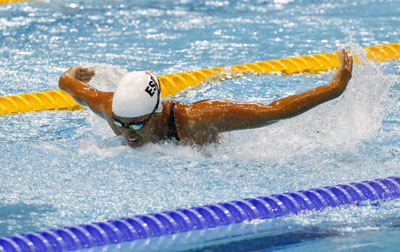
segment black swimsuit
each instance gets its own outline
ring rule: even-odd
[[[170,109],[170,114],[168,120],[168,126],[167,139],[175,139],[178,141],[180,140],[178,135],[175,123],[174,109],[176,104],[177,103],[173,102]]]

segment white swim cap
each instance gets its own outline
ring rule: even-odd
[[[161,86],[156,76],[152,74],[141,71],[142,72],[130,72],[123,76],[118,85],[114,93],[112,104],[112,112],[117,116],[130,118],[131,117],[138,117],[153,113],[158,113],[162,111],[161,96]]]

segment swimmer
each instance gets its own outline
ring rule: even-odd
[[[219,133],[230,131],[263,127],[283,119],[287,119],[298,115],[318,105],[338,97],[343,93],[352,75],[353,60],[343,49],[339,51],[340,65],[330,83],[305,92],[280,99],[268,104],[235,102],[224,100],[204,100],[191,103],[180,102],[173,100],[161,100],[161,94],[160,83],[155,75],[149,71],[127,73],[120,81],[115,92],[103,92],[91,87],[88,83],[96,72],[80,66],[73,67],[59,78],[59,87],[67,92],[79,103],[90,108],[95,113],[105,119],[116,135],[122,135],[129,146],[133,148],[141,146],[149,142],[153,143],[167,139],[174,139],[183,143],[203,145],[217,141]]]

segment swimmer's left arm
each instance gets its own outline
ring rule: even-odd
[[[194,131],[206,131],[213,133],[243,129],[247,129],[267,126],[280,120],[290,118],[299,115],[320,104],[335,98],[341,95],[347,86],[348,82],[351,78],[353,60],[343,49],[339,53],[340,65],[333,77],[330,83],[301,93],[280,99],[269,104],[244,103],[240,103],[229,101],[202,101],[191,104],[187,113],[190,117],[191,125],[195,125]]]

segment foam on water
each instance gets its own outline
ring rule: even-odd
[[[384,74],[375,63],[366,59],[365,52],[357,45],[351,45],[352,54],[356,54],[358,58],[366,63],[362,65],[354,64],[353,76],[343,95],[339,98],[321,105],[297,117],[279,122],[273,125],[256,130],[245,131],[243,141],[230,139],[225,143],[226,147],[242,158],[278,159],[286,162],[291,156],[314,155],[317,150],[321,152],[321,148],[331,152],[337,149],[346,150],[352,150],[363,141],[370,140],[378,135],[382,121],[385,116],[385,106],[381,103],[386,97],[390,87],[396,80],[396,76]]]

